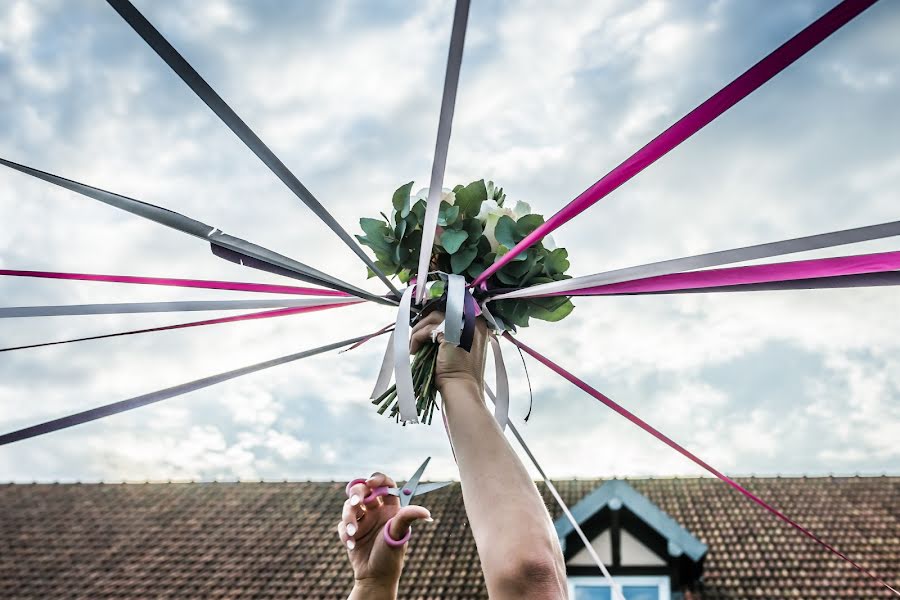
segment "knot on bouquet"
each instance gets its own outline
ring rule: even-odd
[[[439,344],[426,344],[415,353],[410,366],[407,354],[409,326],[435,309],[446,314],[443,329],[446,341],[468,351],[471,347],[476,316],[483,314],[493,333],[529,326],[530,318],[556,322],[569,315],[575,307],[567,296],[517,298],[491,300],[493,296],[530,286],[570,279],[568,253],[565,248],[557,248],[549,235],[536,242],[504,264],[475,289],[471,283],[544,223],[544,217],[533,212],[529,203],[518,201],[511,206],[502,188],[484,179],[431,194],[427,187],[412,195],[413,181],[395,190],[390,211],[380,213],[381,218],[360,218],[360,225],[364,233],[355,237],[375,253],[375,265],[386,274],[409,286],[401,301],[397,321],[372,399],[379,412],[400,421],[430,423],[436,406],[437,390],[434,380]],[[498,370],[498,391],[502,360],[496,340],[491,338]],[[389,386],[392,364],[397,383]],[[423,263],[428,271],[420,278],[418,270]],[[435,202],[437,209],[428,210],[429,202]],[[415,285],[423,285],[423,290],[416,294]],[[419,251],[431,254],[423,260]],[[369,278],[377,274],[369,268]],[[413,296],[419,301],[413,309]]]

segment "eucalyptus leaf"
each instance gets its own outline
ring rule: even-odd
[[[466,217],[475,217],[480,212],[482,203],[487,199],[487,190],[483,179],[471,183],[463,188],[454,188],[456,199],[456,205],[460,207],[461,213]]]
[[[545,222],[543,216],[535,214],[529,214],[522,217],[516,221],[516,232],[521,239],[522,239],[532,232]]]
[[[462,274],[472,264],[478,253],[477,248],[472,247],[462,249],[458,252],[451,255],[451,269],[454,274]]]
[[[442,247],[451,255],[457,252],[469,235],[464,231],[460,231],[448,229],[442,233],[440,241]]]
[[[509,249],[515,246],[518,240],[516,238],[516,223],[512,218],[506,215],[500,217],[497,223],[494,231],[495,237],[499,243]]]
[[[552,251],[551,251],[544,263],[545,270],[550,276],[563,273],[571,266],[567,259],[568,255],[567,251],[563,248],[558,248]]]
[[[551,322],[556,322],[561,320],[570,314],[574,310],[574,306],[570,300],[566,299],[559,307],[552,311],[549,311],[533,304],[530,311],[530,315],[534,318]]]
[[[470,265],[466,271],[467,274],[473,279],[478,277],[485,271],[487,267],[483,263],[475,261]]]
[[[452,205],[446,202],[442,202],[439,212],[437,224],[440,226],[448,226],[455,223],[460,213],[460,206]]]
[[[393,206],[401,218],[405,218],[410,213],[410,201],[411,189],[414,182],[412,181],[398,188],[393,194],[392,203]]]
[[[446,285],[442,279],[433,283],[429,290],[429,296],[432,298],[439,298],[443,295]]]

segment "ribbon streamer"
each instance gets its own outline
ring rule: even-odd
[[[285,257],[260,246],[226,234],[216,228],[170,210],[81,183],[0,158],[0,164],[23,173],[130,213],[161,224],[211,243],[215,254],[216,246],[229,250],[237,256],[246,256],[282,269],[273,272],[347,293],[369,300],[381,303],[392,304],[386,300],[299,262]]]
[[[108,0],[109,4],[156,53],[274,174],[370,268],[395,295],[400,294],[386,276],[325,208],[288,168],[162,35],[128,0]]]
[[[410,286],[402,293],[393,335],[393,347],[394,375],[397,393],[400,418],[405,422],[418,423],[418,417],[409,356],[410,334],[410,311],[415,286]]]
[[[766,502],[658,430],[557,364],[512,336],[508,332],[503,335],[514,344],[553,371],[558,374],[614,411],[692,461],[789,525],[851,565],[859,571],[898,595],[898,591],[877,575],[854,561],[818,536]]]
[[[781,281],[725,286],[679,290],[653,292],[649,295],[733,292],[768,291],[808,290],[815,289],[832,289],[895,286],[900,285],[900,272],[896,271],[872,273]]]
[[[614,597],[618,600],[625,600],[620,587],[614,580],[590,542],[552,482],[545,472],[514,424],[510,422],[509,427],[515,438],[539,473],[551,494],[579,536],[585,548],[600,570],[611,589]],[[497,399],[490,387],[486,385],[485,390],[487,394],[496,405]]]
[[[874,4],[878,0],[844,0],[797,34],[667,129],[615,168],[537,228],[487,269],[472,283],[477,287],[523,251],[606,196],[659,159],[749,95],[846,24]]]
[[[375,385],[369,399],[374,399],[379,397],[387,391],[390,386],[394,369],[394,349],[395,331],[392,331],[389,337],[383,359]]]
[[[349,296],[343,292],[327,289],[282,285],[227,281],[149,277],[97,274],[0,269],[0,276],[21,277],[68,280],[165,286],[191,288],[268,293],[340,297]]]
[[[799,280],[819,279],[851,275],[880,273],[900,270],[900,251],[870,254],[719,269],[673,274],[569,291],[563,294],[569,296],[584,296],[678,292],[711,288],[723,288],[736,289],[749,284],[787,283],[796,284]]]
[[[235,378],[319,354],[355,343],[367,337],[367,335],[334,343],[218,374],[157,391],[81,412],[8,433],[0,436],[0,445],[5,445],[68,428],[102,418],[144,406],[214,385]]]
[[[421,304],[426,290],[425,284],[433,246],[442,193],[443,180],[446,163],[465,39],[470,0],[456,0],[445,77],[434,158],[423,226],[416,282],[417,287],[416,304]]]
[[[464,319],[466,288],[466,282],[464,276],[453,274],[447,274],[447,287],[444,336],[445,341],[456,346],[460,345],[464,324]]]
[[[493,352],[495,365],[495,385],[497,390],[496,394],[490,394],[495,406],[494,416],[501,430],[505,430],[507,425],[512,425],[509,421],[509,406],[510,400],[508,376],[499,342],[496,335],[488,335]]]
[[[79,342],[96,340],[131,335],[211,325],[250,320],[264,319],[318,311],[352,305],[351,303],[343,304],[324,304],[320,306],[314,306],[294,308],[285,308],[268,311],[257,312],[234,316],[149,328],[77,338],[12,347],[0,348],[0,352],[30,349]]]
[[[208,311],[273,308],[288,308],[317,307],[325,304],[332,305],[357,303],[361,301],[354,298],[330,298],[326,301],[319,299],[304,298],[297,300],[286,299],[282,300],[232,300],[129,303],[95,304],[17,307],[0,307],[0,318],[117,314]]]
[[[885,223],[732,249],[673,259],[584,276],[525,288],[493,296],[490,300],[557,295],[575,295],[567,293],[581,289],[674,274],[679,272],[759,259],[893,237],[900,235],[900,221]]]

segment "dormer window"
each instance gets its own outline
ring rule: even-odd
[[[590,541],[592,547],[622,589],[625,600],[671,600],[682,596],[672,592],[692,583],[700,577],[708,548],[677,522],[624,481],[614,480],[602,484],[572,508],[572,514]],[[608,583],[603,577],[569,521],[562,517],[555,524],[565,558],[571,598],[575,600],[614,600]]]

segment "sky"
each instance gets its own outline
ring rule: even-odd
[[[900,338],[896,331],[898,298],[894,288],[583,298],[564,322],[533,324],[519,337],[720,469],[732,475],[900,474]],[[486,177],[545,215],[552,214],[650,139],[836,3],[832,0],[750,3],[736,0],[561,2],[475,0],[471,11],[445,183],[449,187]],[[694,137],[553,235],[570,253],[573,274],[582,275],[669,258],[897,220],[900,183],[900,35],[900,3],[884,1],[873,7]],[[0,156],[181,212],[374,291],[382,291],[360,262],[186,87],[104,1],[26,0],[0,3]],[[139,1],[135,4],[348,229],[388,208],[393,190],[411,179],[424,188],[430,173],[453,6],[451,2]],[[351,352],[309,358],[106,419],[0,448],[0,481],[344,480],[379,470],[404,478],[430,455],[429,479],[459,477],[441,424],[402,427],[375,413],[368,400],[386,342],[379,338]],[[7,431],[205,376],[373,331],[396,318],[389,307],[366,304],[313,314],[0,353],[0,430]],[[12,171],[0,170],[0,268],[293,283],[215,258],[203,242]],[[701,469],[528,358],[534,413],[525,425],[530,391],[519,355],[508,344],[503,350],[512,380],[512,416],[543,466],[554,477],[695,476]],[[248,297],[247,293],[0,278],[0,304],[7,306]],[[0,324],[2,347],[196,320],[194,313],[9,319]],[[898,249],[895,239],[792,256],[793,259]]]

